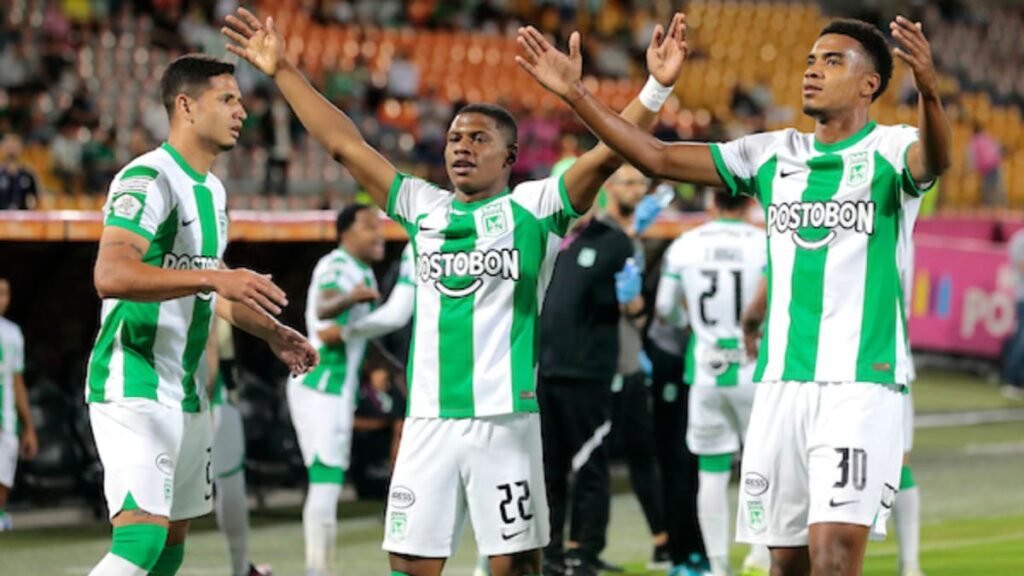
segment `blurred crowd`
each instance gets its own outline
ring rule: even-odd
[[[167,135],[167,120],[157,92],[159,77],[168,61],[190,50],[225,55],[219,24],[239,3],[235,0],[10,0],[0,7],[0,135],[7,135],[0,151],[0,208],[98,208],[112,174],[129,159],[156,146]],[[468,0],[456,3],[433,0],[291,0],[252,7],[290,11],[318,27],[355,29],[356,48],[325,65],[328,54],[307,69],[316,84],[359,123],[363,135],[405,169],[440,182],[446,181],[441,157],[447,123],[461,102],[493,94],[451,91],[406,43],[382,59],[372,38],[382,29],[457,35],[469,31],[491,37],[508,37],[522,23],[532,23],[563,41],[575,26],[584,31],[583,50],[588,72],[607,80],[623,79],[628,94],[643,78],[644,49],[656,22],[666,19],[672,3],[649,0],[536,1],[524,0]],[[352,178],[307,138],[278,92],[244,64],[237,72],[249,112],[240,146],[214,168],[231,188],[233,208],[338,208],[359,193]],[[928,28],[938,64],[966,89],[985,91],[995,105],[1024,106],[1024,52],[1017,41],[1024,26],[1024,9],[946,1],[917,10]],[[727,109],[668,107],[655,130],[660,138],[720,140],[762,130],[776,122],[794,121],[797,112],[773,101],[774,78],[745,83],[732,78]],[[561,158],[593,142],[565,108],[548,100],[532,103],[497,90],[497,100],[519,115],[522,154],[516,167],[516,180],[545,174]],[[990,167],[1007,153],[994,139],[996,153],[971,164],[991,186],[1004,186]],[[912,102],[916,94],[907,75],[897,88],[901,101]],[[701,60],[708,43],[695,41],[691,60]],[[289,48],[298,55],[303,43],[290,36]],[[1004,192],[979,195],[998,204]]]

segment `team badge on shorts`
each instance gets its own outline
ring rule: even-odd
[[[389,539],[395,542],[400,542],[404,541],[408,529],[407,516],[404,512],[392,512],[389,519],[388,534]]]
[[[760,533],[766,529],[766,522],[763,503],[759,500],[749,500],[746,504],[748,515],[748,525],[753,532]]]

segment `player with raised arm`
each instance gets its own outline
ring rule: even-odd
[[[104,492],[113,528],[111,551],[90,572],[95,576],[175,575],[184,558],[184,542],[190,519],[207,514],[212,508],[211,463],[211,420],[199,367],[205,350],[214,313],[263,340],[293,373],[304,373],[317,364],[317,354],[303,336],[272,318],[288,300],[269,277],[245,269],[227,270],[221,260],[229,235],[224,186],[209,170],[217,155],[234,147],[246,115],[231,64],[203,55],[189,54],[170,62],[161,80],[162,99],[170,119],[170,138],[159,147],[130,161],[114,178],[104,210],[104,223],[94,273],[95,288],[103,300],[101,326],[89,360],[86,393],[92,427],[104,473]]]
[[[520,59],[520,64],[550,91],[562,97],[603,141],[651,176],[728,188],[758,198],[765,209],[768,238],[768,320],[755,377],[766,383],[758,387],[744,452],[741,500],[737,531],[740,540],[772,546],[773,574],[859,574],[871,526],[883,530],[899,482],[902,427],[902,388],[908,384],[908,360],[897,257],[898,246],[908,239],[914,204],[951,165],[950,128],[941,105],[931,51],[920,25],[899,16],[889,26],[899,46],[891,52],[885,37],[874,26],[855,20],[836,20],[825,27],[809,53],[803,77],[803,111],[817,121],[813,135],[790,129],[749,136],[725,144],[665,143],[619,119],[587,91],[580,79],[579,55],[562,56],[562,60]],[[870,119],[870,104],[884,91],[892,74],[893,54],[910,66],[918,92],[918,127],[878,125]],[[520,43],[530,42],[530,30],[520,32]]]
[[[342,340],[341,330],[349,324],[366,317],[379,297],[376,280],[370,265],[383,259],[384,241],[377,209],[369,205],[355,203],[342,209],[336,218],[337,247],[322,257],[314,268],[307,295],[305,320],[309,339],[320,352],[321,363],[314,371],[288,381],[287,395],[291,418],[308,473],[309,486],[303,510],[303,522],[307,576],[325,576],[333,573],[337,526],[337,505],[349,464],[355,411],[361,370],[367,346],[367,338],[349,336]]]
[[[767,261],[763,230],[744,222],[750,198],[734,195],[723,189],[714,191],[714,220],[684,233],[671,244],[665,256],[656,307],[657,314],[668,323],[677,317],[680,306],[687,311],[693,332],[687,349],[684,382],[690,386],[686,445],[699,459],[699,479],[697,505],[698,517],[712,576],[729,576],[729,507],[728,488],[733,458],[744,442],[756,390],[753,379],[755,364],[744,353],[741,324],[741,312],[754,295]],[[767,573],[769,562],[765,546],[754,546],[744,565],[744,573]]]
[[[19,326],[5,317],[11,298],[10,282],[5,278],[0,277],[0,532],[12,529],[13,524],[6,512],[7,499],[14,482],[19,456],[28,459],[34,458],[38,451],[38,443],[24,380],[24,338]]]
[[[233,41],[229,49],[272,77],[309,132],[349,171],[380,207],[405,228],[413,242],[416,266],[416,312],[409,366],[409,408],[389,495],[384,547],[389,552],[393,574],[438,575],[457,545],[467,514],[472,518],[479,550],[490,557],[493,574],[537,574],[540,570],[540,550],[549,540],[536,389],[536,326],[555,253],[571,221],[590,208],[601,184],[621,162],[605,145],[583,155],[563,176],[508,187],[517,152],[516,120],[502,107],[474,103],[460,110],[448,128],[445,161],[454,192],[399,172],[363,139],[351,119],[324,99],[285,57],[285,46],[269,17],[264,23],[242,8],[221,31]],[[668,92],[656,88],[676,82],[685,52],[681,17],[676,17],[666,34],[659,25],[648,49],[648,67],[656,80],[622,112],[627,121],[649,126]],[[579,34],[569,40],[578,52]]]

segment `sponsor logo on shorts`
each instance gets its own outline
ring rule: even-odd
[[[764,476],[756,472],[748,472],[744,475],[743,482],[743,488],[745,493],[751,496],[759,496],[767,492],[769,485],[768,479]]]
[[[403,486],[396,486],[391,489],[389,500],[392,507],[399,509],[406,509],[411,507],[415,503],[416,499],[414,492],[410,489]]]
[[[388,538],[395,542],[400,542],[404,541],[408,529],[407,516],[404,512],[392,512],[390,515],[388,525]]]
[[[896,487],[888,483],[885,483],[883,489],[881,500],[881,504],[883,508],[890,510],[893,508],[898,490]]]
[[[174,467],[174,460],[167,453],[163,453],[158,455],[155,461],[155,465],[160,471],[169,476],[173,475]]]
[[[753,500],[746,503],[748,515],[748,525],[751,530],[756,533],[760,533],[764,531],[767,525],[763,503],[759,500]]]

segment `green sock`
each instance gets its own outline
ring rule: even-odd
[[[182,564],[184,557],[184,543],[172,545],[166,545],[161,555],[156,563],[151,569],[149,573],[150,576],[174,576]]]
[[[916,486],[916,483],[909,465],[904,465],[901,470],[901,473],[899,489],[900,491],[907,490]]]
[[[167,537],[167,528],[156,524],[131,524],[113,528],[111,554],[118,556],[147,571],[155,565],[160,557]]]
[[[409,576],[409,575],[403,572],[392,570],[391,572],[391,576]]]

